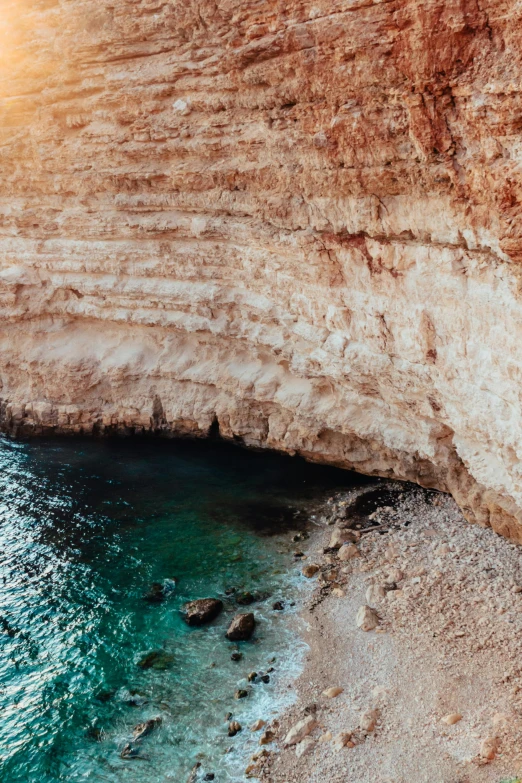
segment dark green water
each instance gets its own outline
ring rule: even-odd
[[[300,597],[310,587],[294,561],[291,534],[302,527],[305,515],[297,513],[304,502],[324,496],[330,487],[350,484],[351,475],[268,454],[255,454],[211,443],[51,441],[15,443],[0,439],[0,780],[4,783],[54,783],[58,781],[108,783],[184,783],[195,761],[201,761],[201,773],[214,772],[217,783],[242,781],[249,754],[257,747],[257,737],[246,730],[229,740],[224,717],[230,710],[245,728],[255,719],[272,717],[293,695],[282,696],[278,684],[298,670],[303,654],[296,619]],[[189,599],[212,596],[226,600],[226,611],[207,628],[188,628],[178,610]],[[259,623],[253,640],[239,645],[244,657],[239,663],[229,660],[234,647],[223,635],[234,612],[253,610]],[[160,715],[162,726],[141,743],[141,759],[123,761],[119,754],[136,724]],[[177,590],[161,605],[149,605],[142,597],[151,583],[177,577]],[[248,698],[236,701],[233,693],[245,685],[247,672],[264,670],[274,665],[270,683],[252,685]],[[270,594],[247,609],[237,607],[225,590],[231,587]],[[137,663],[150,650],[164,650],[169,656],[169,668],[141,670]],[[271,609],[275,600],[285,601],[284,613]]]

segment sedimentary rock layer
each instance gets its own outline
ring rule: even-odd
[[[452,492],[468,517],[522,541],[521,400],[522,360],[521,238],[522,80],[522,5],[513,0],[189,0],[0,0],[0,366],[1,428],[10,433],[148,431],[203,437],[212,430],[251,446],[270,447],[370,473],[408,479]]]

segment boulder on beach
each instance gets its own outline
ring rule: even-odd
[[[221,600],[212,598],[194,600],[185,604],[182,610],[183,618],[188,625],[195,626],[199,626],[208,623],[217,617],[223,609],[223,603]]]
[[[237,614],[231,622],[226,634],[227,638],[231,641],[242,641],[250,639],[255,628],[256,623],[255,618],[253,613]]]

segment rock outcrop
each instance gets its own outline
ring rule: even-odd
[[[2,0],[0,23],[0,388],[2,429],[8,433],[154,431],[174,435],[206,436],[211,430],[250,446],[268,447],[373,474],[409,479],[452,492],[468,518],[522,541],[522,290],[522,181],[519,171],[522,148],[522,5],[512,0],[186,0]]]

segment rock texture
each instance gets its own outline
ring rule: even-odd
[[[150,431],[203,437],[212,430],[250,446],[270,447],[373,474],[404,478],[452,492],[468,517],[522,541],[522,306],[519,265],[522,260],[522,99],[522,5],[513,0],[291,0],[0,0],[0,367],[1,427],[9,433]]]

